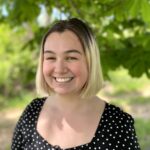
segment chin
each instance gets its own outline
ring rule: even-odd
[[[68,91],[64,90],[54,90],[54,92],[60,95],[66,95],[70,93],[72,92],[70,92],[67,90]]]
[[[68,91],[64,90],[54,90],[56,94],[63,96],[75,95],[74,94],[76,93],[72,91],[70,91],[66,90]]]

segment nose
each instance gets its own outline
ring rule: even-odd
[[[57,60],[55,64],[55,71],[54,69],[55,73],[59,74],[63,74],[67,72],[67,66],[65,62],[61,60]]]

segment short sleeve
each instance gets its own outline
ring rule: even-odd
[[[129,150],[140,150],[140,148],[137,137],[134,125],[134,120],[132,116],[126,113],[122,114],[124,115],[123,125],[121,129],[120,128],[120,132],[121,132],[123,136],[122,137],[122,149],[124,150],[128,149]]]
[[[30,136],[27,136],[32,134],[33,127],[31,127],[31,123],[33,126],[36,119],[35,116],[36,118],[35,112],[38,112],[40,109],[39,105],[38,107],[39,102],[42,102],[42,100],[37,98],[37,99],[32,100],[32,102],[26,107],[18,121],[15,128],[13,135],[11,147],[11,150],[20,150],[24,149],[25,144],[30,140]]]
[[[23,148],[23,128],[25,124],[25,115],[27,112],[29,108],[29,105],[24,111],[18,121],[15,128],[13,135],[12,141],[11,150],[22,150]]]

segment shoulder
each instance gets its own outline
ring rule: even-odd
[[[41,97],[43,98],[36,98],[31,101],[27,106],[26,108],[38,108],[39,106],[43,106],[44,103],[46,99],[46,97]]]
[[[27,120],[27,118],[30,118],[34,116],[35,117],[36,117],[42,108],[43,105],[46,99],[46,97],[42,97],[44,98],[36,98],[31,101],[26,107],[23,111],[19,119],[18,123],[20,124],[20,122],[24,122],[24,124]]]
[[[107,118],[111,120],[112,121],[113,121],[118,124],[126,124],[124,123],[128,124],[132,124],[132,125],[134,124],[134,120],[132,116],[128,113],[126,112],[121,108],[112,104],[106,103],[105,111],[104,115],[108,117]]]
[[[107,111],[109,115],[107,117],[110,115],[112,119],[110,119],[111,121],[110,126],[110,130],[112,130],[112,134],[114,139],[120,141],[117,144],[118,147],[120,142],[121,144],[120,150],[121,149],[136,149],[140,150],[140,149],[137,137],[136,132],[134,125],[134,120],[132,116],[128,113],[122,110],[121,108],[111,104],[107,104]]]
[[[34,99],[27,105],[19,119],[16,125],[13,136],[12,145],[12,149],[15,149],[16,146],[18,150],[19,147],[22,149],[21,147],[24,142],[28,140],[29,135],[31,135],[33,128],[30,127],[34,127],[36,121],[38,117],[38,112],[39,114],[40,110],[42,107],[46,98],[36,98]]]
[[[28,113],[32,113],[30,112],[34,113],[36,111],[40,111],[46,99],[46,97],[42,97],[44,98],[36,98],[31,101],[26,107],[23,112],[23,116],[24,115]]]
[[[38,115],[40,111],[41,110],[44,103],[46,99],[47,98],[36,98],[32,100],[26,107],[23,111],[17,122],[16,127],[16,131],[17,129],[22,130],[22,128],[23,128],[28,124],[34,123],[36,119],[37,117],[38,119]]]

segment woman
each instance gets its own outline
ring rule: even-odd
[[[101,89],[103,80],[99,57],[99,51],[95,40],[91,30],[85,23],[78,19],[72,18],[74,19],[59,21],[51,27],[44,37],[42,43],[36,81],[38,91],[46,93],[48,96],[41,98],[36,98],[28,105],[18,122],[14,134],[11,149],[16,150],[24,149],[29,150],[60,150],[64,149],[69,150],[115,150],[138,150],[140,149],[138,144],[134,127],[134,122],[132,117],[115,106],[107,103],[94,95]]]

